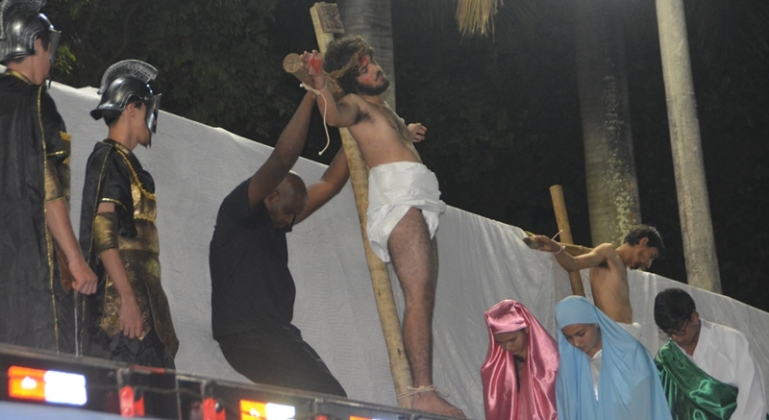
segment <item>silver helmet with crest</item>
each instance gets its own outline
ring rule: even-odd
[[[100,104],[89,114],[96,120],[102,118],[105,112],[111,112],[122,113],[131,99],[139,99],[147,108],[145,123],[152,133],[156,132],[157,120],[160,104],[161,94],[154,94],[149,83],[156,78],[158,71],[155,67],[139,60],[123,60],[110,66],[104,73],[98,93],[101,97]]]
[[[51,53],[51,62],[53,63],[60,36],[60,32],[55,29],[46,15],[40,12],[46,0],[4,0],[0,6],[0,63],[4,64],[9,61],[18,59],[35,54],[35,41],[39,38],[48,39],[48,49]]]

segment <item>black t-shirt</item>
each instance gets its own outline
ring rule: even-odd
[[[288,268],[288,255],[285,233],[274,227],[264,202],[259,202],[253,209],[248,205],[248,179],[236,187],[223,201],[218,213],[214,234],[210,246],[209,258],[212,284],[212,326],[214,338],[252,330],[265,322],[291,322],[296,291],[294,282]]]

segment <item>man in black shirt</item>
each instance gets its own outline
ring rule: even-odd
[[[291,324],[296,290],[288,265],[288,253],[285,234],[337,194],[347,181],[349,172],[344,151],[340,150],[319,181],[307,187],[298,175],[290,171],[304,146],[314,99],[314,93],[307,94],[281,135],[272,153],[252,177],[242,182],[224,199],[217,216],[215,231],[210,246],[210,266],[212,282],[212,329],[225,357],[235,370],[255,382],[344,396],[344,390],[314,350],[302,339],[300,331]]]

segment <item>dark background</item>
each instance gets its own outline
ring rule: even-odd
[[[461,39],[454,18],[455,2],[444,0],[391,0],[398,113],[409,122],[420,122],[429,128],[427,140],[417,146],[426,164],[437,173],[445,201],[450,205],[538,233],[552,235],[557,231],[548,188],[555,183],[563,185],[575,242],[591,247],[576,73],[571,0],[508,0],[500,10],[492,38]],[[281,70],[284,55],[314,48],[316,43],[308,10],[314,1],[230,0],[152,2],[145,0],[63,0],[49,4],[44,10],[64,33],[55,79],[74,86],[98,86],[103,71],[115,61],[132,57],[146,61],[161,69],[156,89],[164,93],[162,109],[272,145],[303,94],[296,80]],[[764,214],[769,200],[769,21],[769,3],[764,0],[686,0],[689,41],[713,223],[724,294],[764,310],[769,310],[768,222]],[[656,262],[650,271],[679,281],[686,278],[674,179],[654,4],[652,0],[617,0],[623,2],[623,24],[632,131],[643,222],[657,226],[666,241],[667,258]],[[316,113],[304,157],[328,163],[340,145],[335,129],[332,148],[319,159],[316,153],[326,144],[320,116]]]

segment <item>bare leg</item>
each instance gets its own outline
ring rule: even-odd
[[[437,247],[434,240],[430,240],[429,230],[420,210],[412,207],[391,232],[388,242],[388,246],[393,265],[404,293],[406,306],[403,325],[403,337],[406,354],[411,368],[414,388],[432,385],[432,323],[438,267]],[[463,412],[449,403],[432,390],[414,395],[412,405],[413,409],[453,416],[464,417]]]

